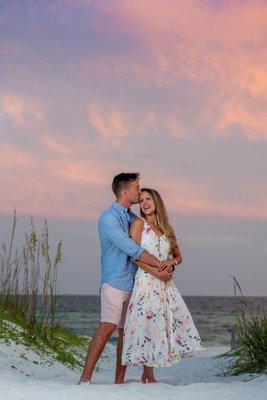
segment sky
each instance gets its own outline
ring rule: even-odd
[[[63,260],[60,276],[61,293],[98,294],[100,270],[97,216],[114,200],[110,187],[113,176],[122,171],[137,171],[141,173],[141,185],[156,188],[162,194],[178,239],[184,261],[176,273],[176,282],[183,295],[230,295],[234,292],[231,275],[237,276],[246,295],[267,295],[267,184],[267,2],[258,0],[106,0],[46,0],[0,1],[0,178],[1,182],[0,205],[0,242],[7,240],[14,204],[19,216],[19,242],[32,216],[39,225],[47,218],[53,243],[63,238]]]

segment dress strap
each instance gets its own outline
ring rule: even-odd
[[[143,220],[144,224],[147,224],[147,221],[145,220],[146,219],[140,216],[139,218]]]

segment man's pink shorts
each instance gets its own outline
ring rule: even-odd
[[[123,328],[124,326],[127,310],[130,299],[132,292],[130,291],[126,291],[120,290],[111,286],[107,283],[104,283],[101,287],[101,322],[107,322],[112,323],[118,326],[118,328]]]

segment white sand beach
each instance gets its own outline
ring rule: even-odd
[[[24,345],[11,342],[7,345],[4,341],[0,341],[0,399],[9,400],[73,400],[91,400],[100,399],[104,400],[159,399],[208,400],[212,399],[221,400],[239,399],[246,400],[265,400],[267,391],[267,374],[247,374],[227,377],[220,375],[226,369],[229,358],[217,356],[225,352],[227,348],[209,348],[194,358],[181,360],[178,364],[170,368],[155,370],[159,383],[143,384],[139,383],[140,373],[140,368],[132,367],[128,369],[125,384],[119,385],[113,384],[113,379],[115,363],[115,346],[109,345],[98,363],[98,370],[94,375],[92,384],[76,385],[80,373],[72,370],[57,362],[52,361],[49,357],[43,357]]]

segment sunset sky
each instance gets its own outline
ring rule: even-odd
[[[48,220],[53,240],[63,238],[64,258],[61,274],[61,290],[65,293],[93,294],[98,292],[99,270],[99,252],[96,226],[99,213],[114,200],[109,186],[114,175],[122,171],[141,171],[141,185],[157,188],[163,196],[178,237],[184,259],[181,270],[176,272],[176,281],[183,294],[232,294],[231,274],[237,275],[246,294],[267,294],[267,2],[256,0],[52,0],[0,1],[0,178],[1,182],[0,205],[0,242],[7,236],[14,204],[20,217],[20,233],[28,226],[30,216],[35,217],[37,224],[45,216]]]

